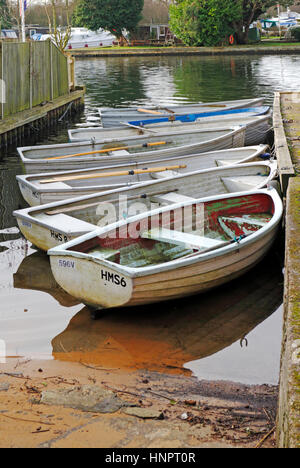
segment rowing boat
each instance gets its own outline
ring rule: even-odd
[[[260,261],[272,246],[281,220],[283,208],[281,198],[273,187],[268,190],[254,191],[194,199],[141,214],[98,229],[65,244],[49,250],[51,269],[56,280],[63,289],[77,299],[94,308],[109,308],[147,304],[188,296],[209,290],[240,276]]]
[[[201,113],[206,112],[213,111],[217,112],[220,111],[245,108],[251,108],[260,106],[263,104],[264,98],[260,97],[253,99],[247,99],[228,101],[211,102],[203,103],[199,103],[177,106],[155,106],[147,107],[140,106],[121,108],[98,109],[103,127],[119,126],[120,119],[122,121],[138,120],[140,118],[146,118],[161,117],[173,115]]]
[[[267,162],[257,162],[207,169],[159,179],[130,187],[125,187],[48,204],[15,211],[14,214],[23,236],[41,250],[45,250],[94,230],[98,227],[113,223],[122,218],[129,218],[139,212],[145,212],[159,207],[206,196],[235,192],[247,191],[251,189],[261,189],[275,179],[277,164],[275,160]]]
[[[180,120],[163,122],[153,122],[145,120],[126,122],[119,122],[124,126],[105,128],[97,127],[70,129],[68,132],[70,142],[90,141],[89,142],[97,141],[104,138],[112,138],[117,137],[121,139],[124,138],[137,135],[157,135],[162,131],[178,131],[189,128],[198,128],[204,130],[214,128],[219,128],[223,125],[232,126],[244,125],[246,127],[245,136],[245,145],[256,145],[264,142],[267,134],[270,128],[271,111],[261,115],[252,115],[242,114],[238,116],[234,115],[230,115],[223,118],[201,118],[191,122],[181,122]]]
[[[186,129],[182,131],[168,131],[150,136],[141,135],[122,139],[115,139],[105,140],[94,143],[71,143],[18,148],[18,152],[27,174],[81,169],[116,164],[138,161],[149,161],[172,156],[179,156],[244,146],[245,136],[245,127],[233,127],[199,130]]]
[[[30,206],[34,206],[75,197],[82,196],[97,192],[139,184],[149,181],[154,176],[158,177],[160,171],[163,176],[173,175],[221,166],[256,161],[269,156],[267,152],[269,146],[259,145],[218,151],[178,157],[172,157],[150,162],[135,162],[89,169],[38,174],[18,175],[16,178],[23,197]],[[161,171],[156,170],[161,167]]]

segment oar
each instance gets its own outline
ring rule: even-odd
[[[148,168],[132,170],[122,171],[109,172],[105,173],[93,173],[85,175],[69,176],[58,176],[58,177],[41,180],[38,182],[41,184],[51,183],[56,182],[74,180],[81,180],[95,178],[101,178],[118,176],[133,175],[148,173],[160,172],[188,167],[185,165],[172,165],[174,166]]]
[[[68,206],[64,208],[51,210],[46,212],[42,209],[35,214],[43,213],[47,213],[45,214],[50,215],[62,214],[80,210],[81,209],[86,209],[101,205],[107,203],[117,203],[121,201],[118,197],[114,199],[108,199],[103,201],[91,202],[93,203],[72,206]],[[137,199],[146,199],[156,195],[162,195],[170,192],[170,190],[165,190],[165,191],[146,193],[139,195],[128,196],[126,201],[131,201]],[[174,188],[173,192],[177,192],[179,190]]]
[[[99,154],[104,153],[121,150],[126,150],[146,147],[150,147],[160,145],[164,145],[172,143],[171,141],[160,141],[158,142],[146,143],[138,145],[128,146],[110,148],[98,150],[87,152],[68,155],[52,157],[50,158],[45,158],[42,160],[54,160],[68,158],[83,156],[95,154]]]
[[[145,109],[141,108],[138,108],[137,111],[140,112],[148,113],[158,115],[165,115],[164,113],[152,110]]]
[[[146,128],[136,125],[134,125],[128,122],[120,122],[120,124],[128,126],[139,130],[143,132],[146,131],[150,132],[157,133],[157,130],[149,129],[148,127]]]
[[[210,252],[224,247],[231,244],[238,243],[245,238],[250,234],[246,234],[242,236],[242,237],[225,241],[215,246],[211,247],[209,247],[203,250],[199,250],[190,254],[188,254],[180,258],[187,258],[202,254]]]

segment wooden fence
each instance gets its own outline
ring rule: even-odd
[[[0,119],[3,119],[14,114],[54,100],[54,99],[69,93],[74,84],[74,76],[72,58],[64,54],[49,40],[40,42],[28,42],[24,43],[8,42],[4,41],[0,43],[0,77],[2,81],[0,83],[1,90],[0,95]]]

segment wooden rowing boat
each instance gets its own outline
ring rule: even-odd
[[[181,129],[192,128],[198,128],[203,130],[208,129],[221,127],[223,125],[232,126],[243,125],[246,127],[245,136],[245,145],[256,145],[264,142],[267,134],[270,128],[271,111],[260,115],[250,115],[246,113],[238,115],[230,115],[220,118],[215,117],[201,118],[189,123],[183,123],[179,120],[173,121],[153,123],[149,120],[149,123],[145,120],[129,122],[120,122],[120,126],[107,128],[98,127],[70,129],[68,132],[70,142],[90,141],[97,141],[100,139],[118,137],[122,140],[125,137],[137,135],[155,135],[164,130],[180,131]]]
[[[163,132],[158,135],[152,136],[141,135],[122,139],[112,139],[94,143],[75,143],[18,148],[18,152],[27,173],[36,173],[60,171],[79,169],[116,164],[126,163],[136,161],[150,161],[173,156],[178,156],[244,146],[245,136],[245,127],[225,127],[218,129],[197,130],[187,129],[180,131],[173,131]]]
[[[119,126],[119,121],[128,121],[135,120],[149,116],[149,119],[156,117],[161,117],[173,115],[174,116],[182,114],[200,113],[212,111],[221,111],[235,109],[257,107],[263,105],[264,98],[261,97],[253,99],[246,99],[230,101],[209,102],[205,103],[198,103],[179,106],[155,106],[147,107],[140,106],[121,108],[98,109],[101,119],[103,127]]]
[[[276,174],[277,163],[273,161],[255,163],[249,163],[203,170],[170,177],[162,178],[141,184],[93,194],[20,210],[14,212],[20,229],[25,238],[41,249],[45,250],[94,230],[99,226],[113,223],[120,219],[133,216],[138,212],[145,212],[158,207],[205,196],[263,188],[273,180]]]
[[[209,290],[240,276],[260,261],[271,247],[276,235],[282,215],[283,208],[281,199],[275,189],[269,189],[209,197],[191,200],[144,213],[129,219],[101,228],[48,251],[53,275],[60,286],[67,292],[82,302],[95,308],[108,308],[139,305],[169,300],[195,294]]]
[[[150,180],[154,176],[150,169],[158,166],[163,168],[165,176],[170,175],[170,171],[165,170],[171,166],[186,166],[179,168],[173,169],[174,175],[199,170],[238,163],[243,163],[261,160],[260,158],[268,157],[268,147],[265,145],[258,146],[251,146],[183,156],[175,158],[171,157],[157,161],[146,162],[135,162],[89,169],[70,171],[63,171],[51,173],[22,175],[16,177],[23,197],[30,206],[34,206],[75,197],[82,196],[101,191],[125,187],[146,182]],[[142,174],[136,172],[147,168],[148,172]],[[106,177],[97,177],[97,174],[105,176]],[[119,175],[127,171],[127,174]]]

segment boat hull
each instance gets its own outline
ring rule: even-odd
[[[69,155],[98,150],[106,149],[109,142],[92,144],[85,143],[18,148],[18,151],[27,174],[32,174],[49,172],[73,170],[118,164],[133,162],[149,162],[169,157],[181,156],[219,150],[239,147],[243,147],[245,142],[245,127],[238,127],[228,128],[216,129],[194,132],[190,131],[158,135],[159,140],[164,139],[168,140],[184,139],[185,143],[179,146],[173,146],[163,149],[141,151],[130,153],[126,151],[112,152],[108,155],[99,154],[89,155],[82,157],[74,157],[59,159],[49,159],[53,157]],[[133,145],[137,143],[142,144],[146,137],[139,139],[123,139],[122,146]],[[190,135],[195,140],[191,143],[188,143]],[[152,141],[146,138],[146,141]]]
[[[183,106],[166,106],[177,115],[181,115],[189,113],[197,113],[215,110],[217,111],[227,109],[227,110],[262,106],[264,99],[262,98],[257,98],[248,100],[226,101],[192,104]],[[132,108],[121,108],[102,110],[104,109],[99,109],[99,113],[101,118],[103,127],[108,127],[119,126],[121,121],[131,121],[143,118],[143,120],[147,119],[147,113],[139,112],[136,108],[130,107]],[[161,117],[170,116],[170,112],[164,111],[164,107],[146,107],[145,110],[151,110],[158,111],[163,114]],[[149,120],[158,115],[153,114],[149,114]]]
[[[271,113],[262,116],[242,118],[233,117],[224,119],[197,119],[197,123],[201,123],[201,127],[203,130],[216,127],[219,127],[223,125],[243,125],[246,127],[245,136],[245,145],[249,146],[263,143],[270,128],[270,123]],[[69,141],[72,143],[76,142],[89,141],[93,140],[97,141],[105,135],[111,132],[112,128],[107,129],[103,128],[97,128],[93,128],[77,129],[69,130]],[[129,136],[134,134],[140,130],[134,128],[114,127],[115,131],[120,131],[120,137],[124,134]],[[157,127],[155,123],[152,125],[147,125],[143,127],[143,131],[147,134],[147,129],[155,131]],[[166,128],[176,128],[177,124],[169,123],[170,124],[165,124]],[[193,125],[192,123],[184,125]]]
[[[39,181],[46,177],[57,177],[61,174],[68,176],[77,175],[88,175],[90,171],[78,171],[49,173],[49,175],[42,174],[17,176],[17,180],[21,194],[26,202],[31,206],[36,206],[76,197],[80,197],[105,190],[110,190],[132,185],[138,183],[138,179],[129,176],[125,181],[116,177],[105,179],[95,179],[87,185],[72,187],[66,183],[42,184]],[[169,158],[151,162],[156,166],[186,165],[186,168],[180,169],[180,173],[189,172],[217,167],[221,165],[245,163],[253,161],[268,150],[268,145],[258,145],[260,146],[236,148],[217,152],[203,153],[175,158]],[[127,171],[131,170],[142,169],[147,162],[142,163],[128,164],[108,167],[106,168],[100,167],[91,170],[93,171]]]
[[[172,178],[161,179],[145,184],[136,185],[128,189],[114,190],[46,205],[18,210],[14,212],[20,230],[25,238],[41,250],[47,250],[58,245],[65,243],[97,228],[102,221],[100,207],[105,212],[111,212],[115,218],[109,220],[110,224],[124,218],[124,212],[128,218],[136,214],[131,210],[137,208],[139,212],[146,212],[153,206],[176,203],[176,199],[191,199],[195,197],[208,196],[239,191],[246,191],[250,188],[261,189],[276,176],[277,163],[273,162],[267,163],[252,163],[223,167],[186,174]],[[146,193],[147,196],[143,204],[143,198]],[[175,188],[180,187],[179,193]]]
[[[271,247],[278,229],[274,230],[248,246],[218,257],[214,257],[205,261],[197,260],[189,265],[153,275],[134,278],[124,275],[120,275],[118,271],[82,258],[77,258],[73,256],[50,256],[51,268],[56,281],[61,284],[64,290],[84,303],[98,309],[140,305],[176,299],[205,292],[228,282],[242,275],[260,261]],[[82,281],[82,278],[89,278],[89,281]]]

